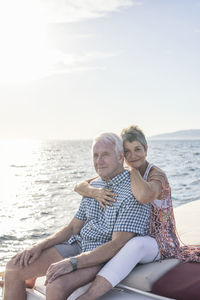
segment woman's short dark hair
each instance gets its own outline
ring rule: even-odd
[[[125,141],[131,142],[135,141],[139,141],[144,147],[146,150],[147,145],[147,141],[144,134],[141,129],[137,126],[134,125],[123,129],[120,136],[121,136],[124,145]]]

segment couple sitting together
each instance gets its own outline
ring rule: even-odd
[[[123,130],[120,138],[114,133],[104,133],[94,139],[92,147],[94,167],[99,177],[78,184],[74,189],[83,197],[77,212],[69,224],[56,233],[30,248],[18,254],[7,263],[5,277],[3,296],[3,300],[26,300],[26,285],[33,285],[37,277],[46,275],[46,300],[66,300],[73,291],[87,283],[93,281],[88,290],[76,299],[81,300],[89,300],[96,299],[108,291],[126,277],[138,263],[147,263],[157,260],[168,258],[178,258],[184,261],[198,261],[198,256],[195,249],[190,248],[189,246],[181,247],[177,238],[169,184],[166,176],[163,171],[146,160],[148,145],[143,133],[136,125]],[[124,157],[128,168],[124,169]]]

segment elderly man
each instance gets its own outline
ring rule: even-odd
[[[135,235],[146,235],[148,231],[150,210],[149,205],[143,205],[137,202],[131,191],[129,173],[123,166],[124,159],[122,142],[118,136],[112,133],[104,133],[95,139],[93,143],[93,159],[95,169],[99,177],[91,182],[91,185],[95,187],[106,187],[112,189],[116,194],[116,200],[113,206],[104,210],[95,199],[89,198],[83,198],[79,208],[75,216],[68,225],[58,232],[29,249],[18,254],[8,262],[6,269],[5,278],[4,300],[26,300],[25,283],[27,279],[45,275],[47,271],[46,290],[46,298],[49,300],[64,300],[76,289],[94,279],[102,264],[116,254],[123,245],[131,238]],[[81,254],[76,258],[75,256]]]

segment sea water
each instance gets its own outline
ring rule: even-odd
[[[0,144],[0,180],[1,184],[0,205],[0,266],[5,266],[7,260],[20,251],[45,238],[67,224],[74,215],[81,201],[81,197],[73,191],[75,184],[85,179],[92,178],[96,175],[93,168],[91,152],[91,141],[2,141]],[[163,169],[167,174],[172,190],[173,203],[175,207],[186,203],[200,199],[200,140],[194,140],[178,141],[172,140],[170,141],[149,141],[148,160]]]

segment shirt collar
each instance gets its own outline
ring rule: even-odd
[[[119,174],[111,179],[110,178],[107,182],[103,180],[101,181],[104,181],[106,185],[110,187],[115,186],[121,183],[122,181],[127,180],[127,179],[129,175],[129,171],[127,170],[125,170]]]

